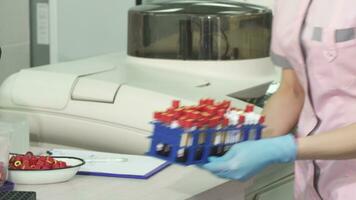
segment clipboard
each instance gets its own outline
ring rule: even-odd
[[[55,156],[68,156],[77,157],[83,159],[86,163],[80,169],[77,174],[80,175],[103,176],[106,177],[127,178],[138,179],[148,179],[170,165],[170,163],[166,161],[158,159],[153,157],[141,155],[137,155],[119,154],[102,152],[81,150],[61,149],[53,149],[48,152]]]

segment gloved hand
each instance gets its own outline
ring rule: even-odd
[[[279,163],[285,163],[294,161],[296,158],[297,150],[297,146],[293,134],[273,138],[263,139],[255,141],[248,141],[236,144],[222,157],[209,157],[209,162],[201,167],[220,177],[230,179],[244,181],[255,175],[270,164]]]

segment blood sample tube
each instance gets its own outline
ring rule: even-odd
[[[192,126],[194,125],[194,120],[192,119],[185,119],[187,120],[180,121],[180,125],[184,130],[183,135],[182,133],[181,138],[178,152],[177,153],[177,161],[181,162],[185,162],[187,160],[188,150],[188,146],[189,148],[192,144],[192,133],[191,133],[194,129],[196,127]]]
[[[178,100],[173,100],[172,103],[172,108],[176,109],[180,107],[180,101]]]
[[[247,113],[255,111],[254,110],[254,105],[253,104],[250,104],[246,105],[245,112]]]

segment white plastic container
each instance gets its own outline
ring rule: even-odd
[[[8,166],[9,148],[9,139],[10,131],[9,129],[5,129],[0,127],[0,187],[3,185],[7,178],[8,170]]]
[[[0,114],[0,130],[7,130],[9,133],[10,147],[9,152],[18,154],[22,154],[26,153],[29,149],[30,143],[29,124],[26,117],[20,115],[12,114]],[[0,135],[1,137],[1,133],[0,131]]]

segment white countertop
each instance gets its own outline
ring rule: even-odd
[[[225,182],[225,180],[220,180],[216,178],[204,171],[193,167],[185,167],[172,165],[154,176],[147,180],[116,178],[76,175],[72,180],[63,183],[43,185],[16,185],[15,190],[36,191],[38,200],[53,199],[71,199],[75,200],[82,199],[88,200],[111,199],[140,199],[151,200],[162,199],[171,200],[186,199],[211,188],[219,185]]]
[[[41,185],[16,185],[14,190],[21,191],[36,191],[38,200],[44,200],[48,199],[55,200],[59,199],[62,200],[100,200],[130,200],[156,200],[160,199],[171,200],[180,200],[192,198],[197,195],[209,190],[210,191],[215,187],[220,186],[228,181],[224,179],[220,179],[203,170],[193,166],[187,167],[176,165],[172,165],[150,178],[146,180],[102,177],[94,176],[76,175],[74,178],[67,182],[55,184]],[[31,149],[35,152],[46,150],[42,147],[40,148],[36,147]]]

